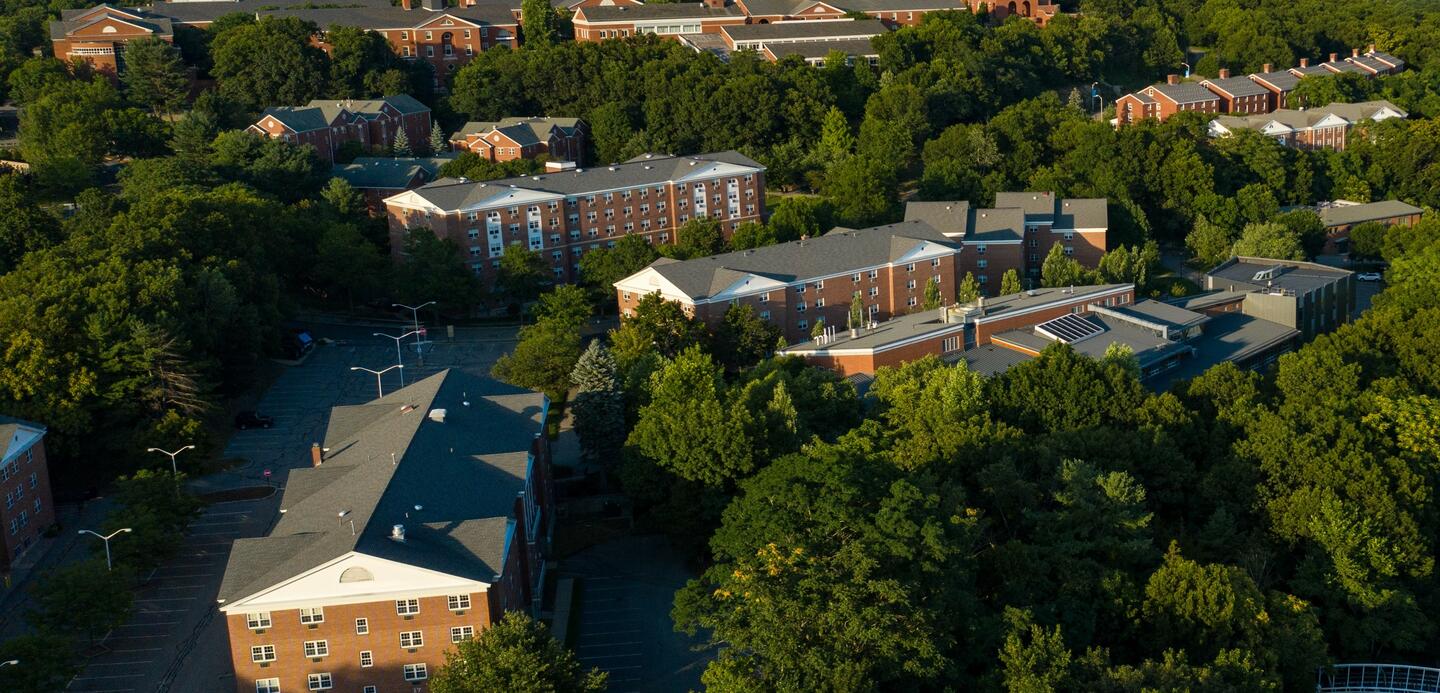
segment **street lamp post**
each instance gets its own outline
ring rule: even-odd
[[[416,306],[412,306],[396,303],[391,307],[399,307],[411,310],[412,314],[413,329],[412,333],[417,335],[417,354],[421,341],[418,335],[420,329],[418,323],[418,310],[436,303],[434,300]]]
[[[178,468],[176,464],[176,458],[178,454],[187,450],[194,449],[195,445],[186,445],[172,452],[153,447],[147,448],[147,452],[159,452],[169,456],[172,463],[172,475],[178,478]]]
[[[0,662],[0,667],[17,665],[20,663],[18,659],[14,659]]]
[[[119,534],[132,532],[132,528],[122,528],[113,532],[109,535],[102,535],[90,530],[79,530],[77,534],[90,534],[102,539],[105,545],[107,564],[107,570],[112,570],[111,554],[109,541]]]
[[[364,371],[375,375],[377,383],[377,398],[383,397],[383,387],[381,377],[383,374],[395,369],[402,369],[403,375],[403,364],[397,364],[388,368],[378,371],[362,367],[353,366],[349,369],[352,371]]]
[[[377,332],[372,334],[375,336],[381,336],[395,340],[397,359],[397,365],[403,364],[403,358],[401,354],[400,341],[413,334],[419,334],[419,329],[397,336]],[[400,383],[402,387],[404,386],[403,369],[400,374]]]
[[[1190,75],[1191,67],[1188,62],[1181,62],[1185,69],[1184,76],[1187,80]]]

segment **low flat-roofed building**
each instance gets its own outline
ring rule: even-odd
[[[1354,126],[1366,121],[1377,122],[1394,118],[1408,118],[1407,113],[1388,101],[1379,100],[1351,104],[1333,103],[1324,107],[1305,110],[1278,109],[1273,112],[1239,116],[1235,115],[1223,115],[1210,122],[1208,130],[1211,137],[1227,137],[1240,130],[1251,130],[1272,138],[1286,146],[1309,150],[1324,149],[1340,151],[1346,148],[1349,133]]]
[[[1242,312],[1247,315],[1261,318],[1299,330],[1305,339],[1331,330],[1348,321],[1355,307],[1354,276],[1352,272],[1315,263],[1240,256],[1229,259],[1206,274],[1204,287],[1210,291],[1239,292],[1243,294]]]
[[[675,39],[684,34],[707,33],[719,33],[723,26],[747,24],[747,16],[734,6],[714,6],[708,3],[689,2],[681,3],[647,4],[635,6],[603,6],[581,7],[572,19],[575,41],[599,41],[645,34],[654,34]]]
[[[870,39],[845,39],[836,41],[817,42],[769,44],[763,47],[762,54],[769,60],[777,62],[791,55],[799,56],[806,62],[812,65],[823,65],[832,53],[844,54],[847,64],[853,65],[856,60],[862,60],[873,65],[878,64],[879,55]]]
[[[766,46],[793,43],[822,43],[845,40],[860,39],[866,40],[889,31],[878,19],[841,19],[833,20],[780,22],[771,24],[747,24],[721,27],[720,33],[731,50],[760,50]]]

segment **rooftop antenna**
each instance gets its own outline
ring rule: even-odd
[[[392,464],[393,465],[397,464],[396,455],[394,452],[390,453]]]

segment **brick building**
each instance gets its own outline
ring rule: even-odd
[[[1020,15],[1042,25],[1059,12],[1059,6],[1049,0],[1024,0],[987,3],[982,0],[734,0],[734,4],[756,25],[788,21],[844,18],[851,13],[863,13],[882,21],[891,27],[915,25],[929,12],[950,10],[987,11],[1000,21],[1011,15]]]
[[[680,262],[665,257],[615,284],[620,312],[628,316],[643,296],[657,292],[665,299],[678,302],[686,313],[712,326],[718,324],[731,304],[751,305],[759,316],[779,327],[789,342],[807,338],[817,321],[844,329],[855,294],[860,293],[866,320],[883,320],[920,309],[928,281],[935,279],[945,300],[954,300],[960,246],[923,221],[910,221],[858,230],[839,227],[819,237]]]
[[[329,52],[324,33],[332,26],[350,26],[375,32],[385,37],[396,54],[404,58],[427,61],[435,71],[437,84],[443,84],[444,77],[470,61],[476,53],[498,46],[513,47],[517,39],[519,22],[509,3],[466,1],[455,7],[446,7],[443,0],[423,0],[418,4],[404,0],[396,7],[387,0],[345,0],[342,6],[317,3],[277,3],[272,0],[188,0],[181,2],[157,2],[143,9],[148,15],[165,18],[178,27],[203,29],[222,16],[235,13],[252,14],[258,18],[265,16],[295,17],[317,26],[316,44]]]
[[[1393,118],[1407,118],[1408,114],[1390,102],[1382,100],[1351,104],[1333,103],[1321,108],[1302,110],[1281,109],[1270,112],[1244,116],[1220,116],[1210,123],[1208,130],[1211,137],[1228,137],[1241,130],[1251,130],[1272,138],[1286,146],[1309,150],[1323,149],[1340,151],[1345,149],[1350,131],[1356,126],[1367,121],[1376,122]]]
[[[55,518],[44,438],[48,430],[42,425],[0,414],[0,490],[5,494],[5,505],[0,511],[0,538],[0,574],[9,576],[11,564],[38,542],[45,530],[54,524]]]
[[[169,18],[153,16],[141,10],[123,9],[107,4],[102,4],[90,8],[74,10],[61,10],[61,20],[49,22],[49,32],[54,56],[63,61],[81,60],[97,72],[116,77],[123,71],[125,45],[130,41],[153,37],[173,44],[174,31]]]
[[[430,109],[409,95],[398,95],[371,100],[315,100],[303,107],[272,107],[265,110],[258,121],[247,129],[253,133],[283,140],[295,144],[313,146],[324,161],[333,162],[337,150],[346,142],[355,141],[367,149],[391,149],[398,133],[403,128],[412,148],[428,146],[432,123]]]
[[[1315,263],[1240,256],[1229,259],[1205,274],[1205,290],[1224,293],[1215,299],[1215,305],[1222,306],[1228,299],[1247,315],[1258,317],[1298,330],[1306,339],[1334,329],[1350,320],[1355,308],[1355,280],[1352,272]]]
[[[468,122],[449,139],[453,150],[472,152],[487,160],[500,162],[523,158],[532,159],[542,155],[556,161],[570,161],[582,165],[588,130],[586,123],[578,118],[513,117],[494,122]]]
[[[973,272],[984,294],[995,295],[1005,271],[1012,269],[1032,284],[1037,281],[1045,258],[1052,246],[1061,245],[1065,254],[1074,258],[1084,266],[1094,268],[1107,248],[1108,204],[1105,199],[1091,198],[1058,199],[1052,192],[997,192],[995,209],[974,209],[966,201],[907,202],[905,219],[925,221],[966,248],[960,262],[960,276]]]
[[[718,3],[679,3],[582,7],[576,11],[572,21],[575,41],[595,41],[649,34],[675,38],[683,34],[718,33],[723,26],[745,24],[749,20],[736,6],[723,6]]]
[[[1330,54],[1328,61],[1312,66],[1308,58],[1300,58],[1298,66],[1276,73],[1270,64],[1265,64],[1261,72],[1241,77],[1232,77],[1228,69],[1221,69],[1216,79],[1204,79],[1197,83],[1181,82],[1179,75],[1168,75],[1165,84],[1153,85],[1116,99],[1116,127],[1127,125],[1148,118],[1164,121],[1176,113],[1190,111],[1219,114],[1250,115],[1267,113],[1292,106],[1290,95],[1300,80],[1310,76],[1350,73],[1371,77],[1398,73],[1404,69],[1405,62],[1370,45],[1366,54],[1352,48],[1352,55],[1342,60],[1337,53]]]
[[[398,193],[419,187],[435,179],[441,167],[453,159],[453,154],[447,156],[425,157],[358,157],[349,164],[332,166],[331,176],[343,179],[364,195],[368,209],[373,214],[382,215],[385,209],[383,200]]]
[[[580,168],[485,182],[446,178],[386,199],[392,250],[398,260],[408,233],[421,229],[456,242],[471,269],[486,282],[493,281],[506,247],[521,246],[540,252],[550,264],[557,281],[575,281],[581,256],[589,250],[612,246],[620,236],[638,234],[651,243],[677,243],[678,229],[693,218],[708,217],[719,219],[726,238],[743,222],[761,222],[764,209],[764,166],[734,151],[691,156],[643,155],[621,164],[592,168]]]
[[[311,447],[312,468],[291,471],[285,486],[280,520],[266,537],[235,541],[219,593],[220,610],[226,623],[238,693],[331,690],[402,693],[427,690],[427,682],[453,644],[475,636],[510,610],[535,610],[543,590],[545,557],[552,527],[553,495],[547,442],[542,433],[548,404],[543,395],[520,391],[456,371],[445,371],[366,404],[334,408],[323,445]]]
[[[720,36],[730,51],[745,50],[763,51],[765,47],[774,47],[785,44],[826,44],[843,41],[859,40],[868,41],[875,36],[886,33],[890,30],[879,20],[862,20],[841,19],[822,21],[794,21],[769,24],[750,24],[721,27]]]
[[[1328,254],[1345,253],[1349,251],[1350,232],[1356,226],[1367,223],[1378,223],[1386,227],[1401,225],[1411,226],[1419,222],[1424,212],[1421,208],[1396,200],[1386,200],[1369,203],[1354,203],[1342,200],[1321,204],[1316,210],[1326,231],[1326,244],[1321,253]]]

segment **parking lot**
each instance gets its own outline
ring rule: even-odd
[[[596,668],[609,673],[610,690],[616,693],[700,690],[700,677],[709,656],[690,649],[697,642],[674,630],[670,615],[674,592],[691,577],[681,558],[671,549],[663,537],[627,537],[587,549],[563,560],[560,574],[577,579],[578,588],[571,645],[583,667]]]
[[[233,691],[223,620],[219,618],[215,600],[231,545],[236,538],[265,535],[277,516],[280,493],[265,499],[214,504],[190,527],[181,554],[156,570],[137,593],[133,618],[102,639],[102,653],[88,660],[67,690],[88,693],[132,693],[142,691]],[[334,344],[318,347],[303,364],[287,368],[257,404],[256,410],[275,419],[272,428],[236,431],[224,449],[224,457],[244,460],[235,466],[191,483],[193,490],[203,493],[271,484],[282,489],[289,470],[310,465],[310,443],[322,442],[331,406],[362,403],[376,397],[376,380],[372,374],[350,371],[352,365],[379,370],[395,364],[394,342],[371,336],[372,327],[316,328],[316,336],[332,338]],[[405,354],[405,381],[410,383],[449,367],[486,375],[497,357],[511,348],[513,329],[463,332],[458,339],[433,342],[426,348],[423,366],[410,348]],[[385,375],[382,384],[387,393],[400,386],[399,370]]]

